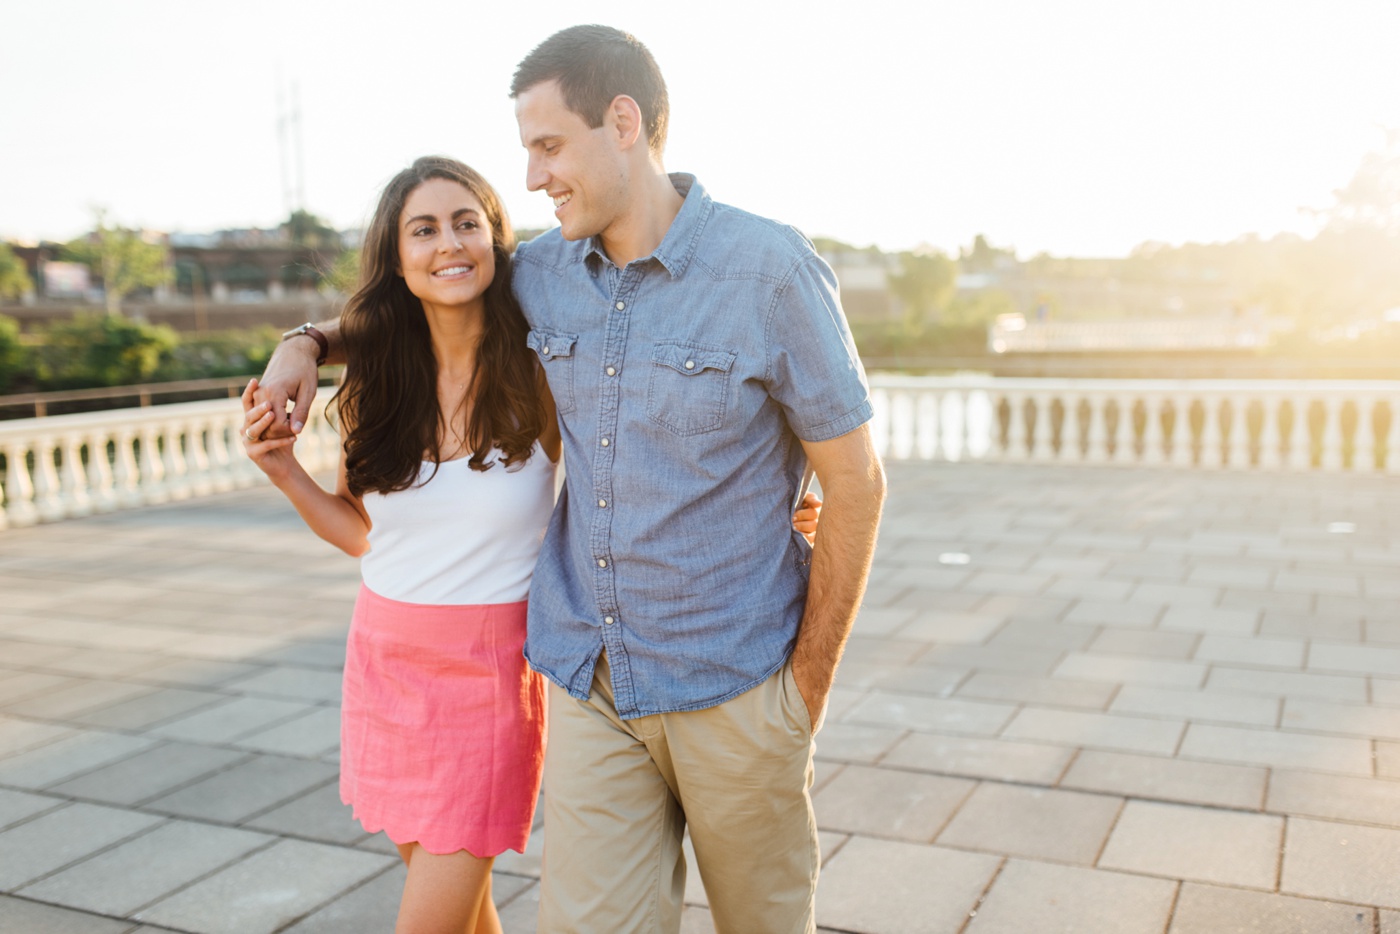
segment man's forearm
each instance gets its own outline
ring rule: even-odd
[[[333,319],[313,325],[327,341],[327,351],[323,365],[334,365],[343,364],[345,360],[338,319]],[[308,335],[301,335],[308,341],[319,351],[319,345]]]

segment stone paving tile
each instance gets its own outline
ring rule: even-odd
[[[274,843],[275,837],[244,831],[175,820],[20,890],[18,894],[79,909],[124,916],[257,849]]]
[[[1018,713],[1001,735],[1007,738],[1165,755],[1173,754],[1186,723],[1090,712],[1027,708]]]
[[[1274,727],[1278,723],[1280,706],[1278,699],[1246,694],[1235,694],[1203,690],[1188,690],[1131,683],[1125,685],[1114,698],[1109,708],[1110,712],[1180,718],[1195,722],[1211,722]]]
[[[1061,578],[1044,590],[1045,595],[1063,597],[1108,600],[1122,600],[1127,598],[1135,585],[1130,581],[1107,579]]]
[[[1271,590],[1254,590],[1235,588],[1227,588],[1221,597],[1220,606],[1224,610],[1265,611],[1279,611],[1297,614],[1308,614],[1316,611],[1317,597],[1310,593],[1284,593]]]
[[[1277,610],[1266,610],[1258,630],[1261,636],[1300,639],[1318,639],[1337,642],[1360,642],[1362,637],[1362,624],[1360,619],[1342,619],[1334,616],[1324,617],[1309,614]]]
[[[67,803],[60,799],[0,788],[0,830],[42,813],[61,807]]]
[[[1110,793],[1136,798],[1157,799],[1202,805],[1254,810],[1262,806],[1269,773],[1263,768],[1191,761],[1084,749],[1077,757],[1060,783],[1060,787]]]
[[[1400,909],[1400,888],[1395,881],[1400,875],[1400,831],[1290,817],[1286,834],[1280,888],[1281,893]]]
[[[1053,785],[1075,752],[1067,747],[976,738],[944,736],[912,732],[891,749],[879,763],[883,766],[1013,782]]]
[[[215,934],[259,934],[271,932],[393,865],[397,861],[388,857],[302,841],[283,840],[146,909],[137,916],[139,920]]]
[[[350,807],[341,803],[338,782],[332,782],[247,821],[245,826],[266,831],[313,839],[321,842],[353,845],[369,836],[358,822],[353,819]]]
[[[1184,757],[1253,765],[1306,769],[1362,775],[1371,775],[1371,749],[1369,741],[1363,739],[1325,736],[1199,724],[1190,724],[1178,755]]]
[[[980,672],[971,676],[957,690],[957,696],[974,699],[1019,702],[1050,706],[1074,707],[1103,710],[1117,690],[1116,685],[1102,682],[1010,675],[992,672]]]
[[[853,765],[844,769],[812,797],[818,824],[822,829],[923,842],[930,842],[976,785],[969,780]]]
[[[966,680],[970,673],[967,669],[946,668],[934,665],[914,664],[897,667],[884,666],[863,672],[850,670],[854,667],[843,660],[837,674],[837,683],[846,686],[877,687],[890,692],[919,693],[943,697],[952,695],[959,684]]]
[[[932,698],[917,695],[872,691],[841,719],[849,721],[928,731],[992,735],[1001,730],[1017,709],[1011,705],[965,700]]]
[[[1214,586],[1145,582],[1139,584],[1133,591],[1129,599],[1134,602],[1156,605],[1167,604],[1170,608],[1159,624],[1168,629],[1167,622],[1175,613],[1192,613],[1198,609],[1214,607],[1219,601],[1221,588]]]
[[[1400,744],[1377,741],[1374,744],[1376,775],[1381,777],[1400,778]]]
[[[321,756],[338,749],[340,741],[340,707],[315,707],[304,715],[270,728],[246,736],[236,741],[238,746],[259,751],[309,757]]]
[[[373,878],[305,918],[286,930],[286,934],[382,934],[393,931],[406,875],[406,868],[401,864]],[[528,881],[493,873],[493,894],[498,904],[503,901],[501,879],[514,879],[522,886],[528,886]],[[518,893],[515,885],[508,885],[513,895]],[[506,928],[506,934],[513,934],[512,929]]]
[[[1008,861],[966,930],[966,934],[1108,934],[1161,934],[1171,913],[1176,884],[1169,881],[1078,867],[1013,859]]]
[[[82,773],[117,761],[152,747],[156,741],[149,738],[93,731],[87,731],[65,737],[0,761],[0,783],[31,789],[41,789]]]
[[[0,934],[134,934],[132,923],[37,903],[14,897],[0,895]]]
[[[1168,877],[1267,890],[1274,890],[1284,823],[1279,817],[1152,802],[1128,801],[1097,864],[1101,867]]]
[[[1002,672],[1047,676],[1063,656],[1064,652],[1058,649],[1037,647],[1017,648],[1002,646],[934,646],[921,657],[925,663],[946,666]]]
[[[975,613],[928,612],[920,614],[898,630],[897,638],[951,644],[982,644],[1006,623],[1001,617],[981,615]]]
[[[1400,607],[1395,600],[1388,598],[1370,598],[1320,594],[1316,599],[1317,612],[1321,614],[1353,616],[1360,616],[1370,623],[1394,622],[1400,619]]]
[[[52,792],[122,805],[134,805],[225,768],[249,757],[246,753],[185,743],[167,743],[149,749],[128,758],[51,787]]]
[[[1155,624],[1166,608],[1164,604],[1151,604],[1140,602],[1122,602],[1084,599],[1077,602],[1064,617],[1064,622],[1085,625],[1098,625],[1125,628],[1148,628]]]
[[[1371,678],[1371,703],[1378,705],[1393,706],[1400,706],[1400,681],[1380,678]]]
[[[1069,607],[1073,605],[1073,600],[1064,598],[1019,594],[1010,592],[987,596],[976,608],[978,612],[1004,615],[1008,621],[1019,621],[1045,623],[1061,621]]]
[[[253,758],[203,780],[147,802],[144,807],[153,811],[226,823],[237,823],[329,780],[339,772],[335,766],[325,763],[267,755]]]
[[[1229,663],[1244,666],[1272,667],[1302,669],[1307,645],[1304,641],[1210,634],[1205,634],[1193,658],[1198,661],[1217,663]]]
[[[894,841],[872,840],[856,835],[823,868],[817,907],[817,924],[839,930],[888,934],[941,934],[959,931],[1001,863],[999,857]]]
[[[1324,675],[1294,672],[1236,668],[1213,665],[1207,679],[1206,688],[1227,692],[1310,698],[1333,701],[1364,703],[1367,699],[1367,683],[1364,677],[1348,675]]]
[[[76,679],[46,672],[18,671],[7,673],[6,677],[0,681],[0,705],[7,705],[30,699],[58,689],[82,683]]]
[[[164,656],[149,652],[126,651],[108,648],[100,650],[77,650],[46,664],[47,669],[69,675],[87,677],[132,679],[164,663]]]
[[[1270,563],[1253,563],[1249,565],[1233,565],[1214,563],[1194,566],[1187,575],[1186,582],[1192,584],[1234,586],[1264,590],[1269,587],[1275,573]]]
[[[1276,769],[1270,780],[1266,809],[1276,813],[1378,824],[1400,828],[1400,782],[1382,778],[1378,779]]]
[[[1182,885],[1168,934],[1325,934],[1373,934],[1374,909],[1330,902],[1187,882]]]
[[[1400,911],[1393,911],[1379,910],[1379,934],[1400,934]]]
[[[534,883],[498,910],[504,934],[536,934],[539,908],[539,883]]]
[[[77,731],[60,725],[34,722],[0,715],[0,759],[77,735]],[[5,762],[0,762],[0,769],[4,766]]]
[[[160,684],[197,689],[210,689],[217,688],[230,681],[260,670],[260,666],[244,663],[170,657],[159,664],[140,673],[140,680],[147,683]]]
[[[130,811],[79,803],[75,803],[27,821],[0,834],[0,890],[11,891],[123,839],[137,834],[162,822],[160,818]]]
[[[73,720],[75,715],[94,708],[111,705],[150,693],[152,689],[148,686],[123,682],[92,680],[79,680],[72,684],[45,692],[8,705],[4,708],[7,714],[54,720]]]
[[[1040,620],[1036,621],[1013,619],[1006,623],[987,644],[995,646],[1002,645],[1009,647],[1034,647],[1067,651],[1084,649],[1097,635],[1101,627]]]
[[[208,692],[168,688],[153,690],[129,700],[86,711],[71,718],[75,722],[90,726],[127,730],[143,730],[153,725],[225,701],[225,696]]]
[[[1285,701],[1282,722],[1283,727],[1288,729],[1395,740],[1400,740],[1400,710],[1358,705],[1336,704],[1323,701],[1291,699]]]
[[[1130,629],[1106,627],[1088,647],[1090,653],[1123,656],[1140,655],[1154,658],[1184,660],[1190,658],[1201,638],[1197,633],[1173,631]]]
[[[1400,648],[1386,648],[1374,646],[1318,642],[1312,642],[1310,648],[1307,665],[1309,671],[1337,671],[1384,675],[1392,677],[1400,676]]]
[[[906,734],[906,730],[875,727],[853,724],[827,722],[816,737],[815,755],[820,758],[868,764],[872,764],[881,758]]]
[[[164,738],[194,742],[215,743],[230,742],[315,709],[306,703],[262,698],[239,697],[166,723],[153,729],[150,733]]]
[[[1115,797],[986,782],[980,785],[936,840],[941,845],[1020,856],[1092,865],[1124,802]]]
[[[1168,630],[1248,636],[1254,634],[1258,625],[1260,614],[1257,609],[1214,608],[1208,605],[1173,604],[1166,610],[1158,624],[1160,629]]]
[[[1203,683],[1207,670],[1204,665],[1194,663],[1144,658],[1135,656],[1116,656],[1077,652],[1069,654],[1053,672],[1055,678],[1091,680],[1119,683],[1133,682],[1152,685],[1167,685],[1181,687],[1198,687]]]

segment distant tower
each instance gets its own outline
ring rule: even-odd
[[[277,125],[281,167],[281,177],[285,212],[289,216],[295,211],[304,209],[305,203],[304,176],[304,164],[298,82],[292,80],[288,96],[279,68],[277,76]]]

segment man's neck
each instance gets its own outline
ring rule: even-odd
[[[661,243],[684,203],[684,198],[675,188],[665,170],[655,163],[649,163],[647,171],[631,183],[636,193],[630,200],[629,209],[599,235],[603,250],[616,266],[623,267],[634,260],[652,254]]]

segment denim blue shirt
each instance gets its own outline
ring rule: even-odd
[[[849,433],[873,415],[865,376],[839,303],[835,276],[800,232],[713,201],[691,176],[671,176],[685,203],[655,252],[618,269],[594,240],[566,242],[556,229],[518,247],[513,282],[531,328],[528,340],[543,366],[560,415],[567,481],[548,528],[530,590],[526,655],[532,665],[578,699],[587,699],[599,651],[609,653],[616,709],[623,718],[711,707],[742,693],[777,671],[791,651],[804,609],[810,548],[791,526],[791,509],[806,461],[799,440],[823,441]]]

